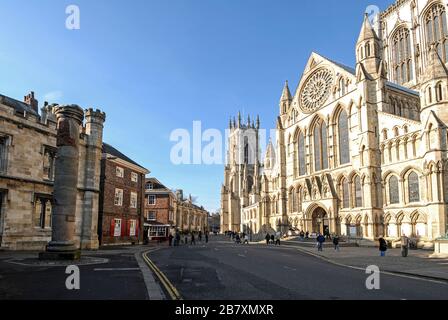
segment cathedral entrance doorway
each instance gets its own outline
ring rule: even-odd
[[[318,207],[313,211],[312,218],[312,232],[314,233],[318,233],[325,234],[326,232],[330,232],[330,222],[328,218],[328,216],[326,212],[323,208],[319,207]]]

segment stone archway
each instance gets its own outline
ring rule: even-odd
[[[310,230],[314,233],[318,233],[325,234],[325,231],[331,232],[331,229],[330,220],[326,210],[319,206],[312,211],[311,218],[311,226]]]

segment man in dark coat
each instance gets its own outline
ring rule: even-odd
[[[270,233],[268,233],[265,238],[266,239],[266,243],[268,246],[271,238],[269,234]]]
[[[325,241],[325,237],[321,234],[319,234],[319,235],[316,240],[317,240],[318,244],[318,251],[323,251],[323,244]]]
[[[380,237],[379,242],[379,249],[381,253],[381,255],[383,258],[386,254],[387,248],[388,250],[387,245],[387,243],[384,238]]]

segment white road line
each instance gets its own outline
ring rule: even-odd
[[[246,256],[242,254],[238,254],[239,257],[246,258]]]
[[[97,268],[93,270],[96,272],[103,271],[140,271],[140,269],[138,268]]]

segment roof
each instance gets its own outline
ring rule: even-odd
[[[343,64],[335,61],[319,53],[315,52],[314,53],[320,56],[326,60],[332,63],[350,73],[355,76],[356,74],[356,70],[353,68]]]
[[[29,105],[24,102],[5,96],[0,94],[0,103],[13,108],[18,112],[21,113],[26,112],[35,115],[35,116],[39,116],[39,114]]]
[[[418,92],[405,87],[395,83],[388,81],[386,82],[386,86],[397,89],[398,90],[414,95],[419,96],[419,94]]]
[[[132,164],[137,166],[147,171],[149,171],[148,170],[131,159],[119,151],[117,149],[106,143],[103,143],[102,150],[103,153],[106,153],[121,159]]]

